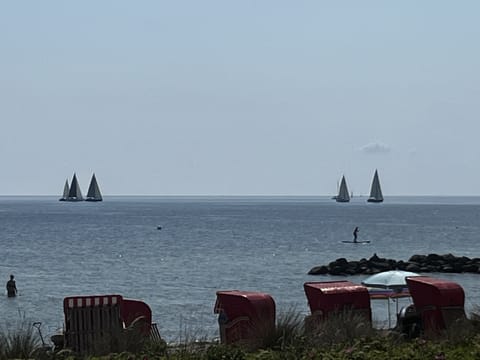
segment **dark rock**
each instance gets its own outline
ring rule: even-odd
[[[468,264],[463,267],[463,272],[477,273],[479,269],[479,267],[477,265],[473,264]]]
[[[350,275],[354,275],[358,274],[358,271],[354,268],[347,268],[345,271],[346,274]]]
[[[317,267],[313,267],[308,273],[308,274],[313,275],[323,275],[328,274],[328,267],[326,266],[315,266]]]
[[[454,270],[455,273],[462,273],[463,271],[463,264],[459,262],[455,262],[457,263],[453,263],[452,266]]]
[[[437,254],[428,254],[426,257],[426,261],[430,262],[433,261],[443,260],[441,256]]]
[[[418,272],[420,271],[420,267],[415,263],[411,262],[408,262],[405,268],[406,271],[414,272]]]
[[[425,255],[414,255],[407,261],[410,262],[419,263],[423,263],[425,261],[426,257]]]
[[[380,261],[380,259],[375,252],[374,255],[368,260],[371,262],[375,262]]]
[[[424,273],[435,272],[460,273],[464,272],[475,273],[480,273],[480,258],[475,258],[471,259],[465,256],[457,257],[452,254],[439,255],[437,254],[419,255],[419,254],[414,255],[407,261],[382,258],[375,253],[369,260],[363,258],[358,261],[349,261],[345,258],[339,258],[329,263],[328,266],[315,266],[307,273],[313,275],[322,275],[326,274],[339,275],[352,275],[361,274],[370,275],[385,271],[398,269],[407,271]]]
[[[357,269],[360,265],[360,262],[358,261],[350,261],[349,263],[348,261],[348,266],[349,268],[353,268]]]
[[[447,264],[448,263],[444,261],[446,260],[440,259],[439,260],[435,260],[427,261],[426,263],[430,266],[440,267]]]
[[[335,266],[330,268],[329,269],[329,274],[334,275],[342,275],[346,274],[346,272],[347,268],[342,266]]]
[[[455,260],[456,258],[453,254],[449,253],[449,254],[442,255],[442,257],[445,261],[450,262]]]
[[[455,272],[453,266],[449,265],[446,265],[441,268],[441,272],[449,273],[453,273]]]
[[[388,261],[384,261],[386,262],[370,262],[370,266],[382,270],[380,271],[385,271],[392,270],[393,268]]]
[[[367,266],[360,266],[357,268],[357,272],[360,274],[366,274],[366,273],[369,269],[369,267]]]
[[[336,267],[338,266],[343,267],[347,267],[348,265],[348,261],[344,258],[339,258],[334,261],[329,263],[328,266],[330,268]]]

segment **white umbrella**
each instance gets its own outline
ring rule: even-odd
[[[407,287],[406,277],[413,276],[420,276],[419,274],[411,272],[399,270],[392,270],[379,273],[372,275],[366,279],[361,282],[365,286],[374,288],[393,289],[401,289]]]
[[[396,299],[396,298],[409,296],[408,289],[406,281],[406,277],[413,276],[420,276],[419,274],[411,272],[399,270],[392,270],[375,274],[362,281],[361,283],[369,288],[370,295],[372,299],[381,299],[379,298],[387,299],[388,303],[388,319],[389,329],[391,324],[390,319],[390,299]],[[384,289],[385,292],[382,297],[376,289]],[[396,300],[396,311],[398,314],[398,300]]]

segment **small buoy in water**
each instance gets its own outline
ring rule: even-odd
[[[157,230],[161,230],[162,228],[162,226],[157,226]]]

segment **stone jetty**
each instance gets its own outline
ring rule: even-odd
[[[469,258],[464,256],[460,257],[450,254],[440,255],[436,254],[420,255],[414,255],[407,261],[382,258],[375,254],[369,259],[363,258],[357,261],[349,261],[343,257],[331,262],[327,265],[315,266],[307,274],[314,275],[351,275],[364,274],[369,275],[391,270],[403,270],[412,272],[427,273],[433,272],[446,273],[476,273],[480,274],[480,258]]]

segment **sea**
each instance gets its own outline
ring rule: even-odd
[[[277,317],[293,311],[307,315],[309,310],[303,287],[306,281],[348,280],[358,284],[368,276],[352,276],[308,275],[310,269],[342,257],[348,260],[368,259],[374,255],[406,261],[414,254],[453,254],[457,256],[480,257],[480,197],[386,197],[382,204],[367,203],[365,197],[354,197],[350,203],[337,203],[329,197],[106,197],[103,202],[59,202],[57,197],[4,197],[0,198],[0,277],[6,283],[11,273],[15,275],[18,291],[17,298],[0,297],[0,331],[6,331],[39,321],[44,339],[63,330],[63,300],[66,296],[119,294],[126,298],[142,300],[149,305],[162,337],[170,343],[198,339],[213,339],[219,337],[217,315],[213,313],[217,290],[245,290],[269,293],[276,303]],[[465,290],[467,314],[476,311],[480,301],[480,274],[455,274],[436,273],[427,275],[455,281]],[[408,305],[410,298],[405,298],[394,304],[384,300],[372,300],[372,310],[375,327],[387,327],[389,310]],[[341,241],[353,239],[352,230],[359,226],[359,240],[370,240],[369,244],[348,244]]]

